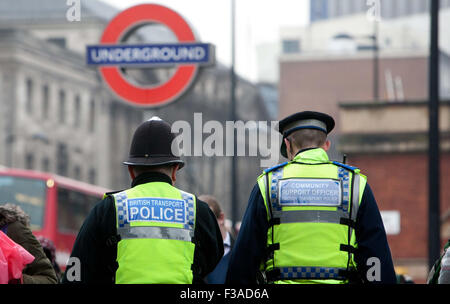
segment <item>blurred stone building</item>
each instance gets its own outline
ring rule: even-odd
[[[128,137],[134,127],[143,120],[143,115],[140,111],[124,104],[115,99],[102,82],[97,72],[85,65],[84,52],[84,44],[96,42],[113,11],[109,6],[101,7],[92,0],[92,8],[83,6],[82,14],[83,18],[79,23],[68,22],[66,18],[67,6],[64,1],[23,1],[0,2],[0,69],[2,92],[0,99],[2,120],[1,120],[0,137],[3,143],[0,149],[0,162],[6,166],[51,172],[79,180],[112,188],[123,185],[125,173],[117,168],[128,143]]]
[[[193,125],[194,113],[202,113],[204,122],[214,120],[223,123],[229,119],[230,89],[230,70],[218,62],[215,66],[201,69],[194,84],[180,99],[162,108],[149,110],[132,106],[118,99],[104,83],[96,69],[87,67],[85,63],[85,46],[91,44],[98,44],[105,25],[120,11],[98,0],[81,1],[80,21],[69,22],[66,17],[69,7],[64,0],[17,0],[0,2],[0,165],[50,172],[117,190],[129,187],[130,179],[122,161],[126,158],[134,129],[144,120],[156,115],[171,123],[182,120]],[[179,174],[177,185],[181,188],[198,194],[205,193],[216,195],[230,217],[230,165],[231,157],[210,157],[204,155],[185,158],[187,165]],[[239,77],[237,83],[237,111],[239,120],[270,121],[270,112],[277,100],[264,98],[259,87]],[[240,217],[242,216],[249,195],[256,178],[264,168],[260,167],[260,156],[238,159]],[[173,34],[163,27],[149,25],[141,28],[130,34],[126,41],[167,42],[173,41]],[[124,69],[124,73],[135,80],[147,84],[163,82],[169,78],[173,69]]]

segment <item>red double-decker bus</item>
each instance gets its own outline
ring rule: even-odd
[[[0,168],[0,204],[10,203],[18,205],[30,216],[31,229],[36,236],[41,235],[48,238],[54,242],[56,247],[56,262],[64,269],[78,232],[84,220],[91,209],[102,197],[104,193],[111,190],[71,179],[54,174],[25,170],[4,168]]]

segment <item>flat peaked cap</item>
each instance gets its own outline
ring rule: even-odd
[[[322,131],[328,135],[335,127],[335,122],[333,118],[325,113],[310,111],[303,111],[291,115],[281,120],[278,127],[279,132],[283,135],[283,139],[290,135],[292,133],[298,130],[303,129],[314,129]],[[286,148],[284,141],[283,141],[280,149],[281,153],[284,157],[287,157]]]
[[[287,132],[289,132],[293,129],[317,129],[323,131],[328,134],[334,129],[335,123],[334,119],[330,116],[324,113],[309,111],[304,111],[293,114],[283,119],[279,123],[279,132],[284,135]]]

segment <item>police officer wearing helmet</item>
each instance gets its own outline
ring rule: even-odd
[[[395,283],[396,279],[391,255],[381,217],[374,197],[366,178],[357,168],[329,160],[326,152],[331,145],[326,135],[331,132],[335,125],[334,119],[323,113],[307,111],[294,114],[279,122],[279,132],[284,136],[280,153],[290,161],[266,170],[259,176],[251,194],[231,258],[227,276],[227,283],[253,284],[257,282],[262,283],[349,283],[356,282]]]
[[[132,180],[131,189],[105,194],[105,198],[92,209],[80,230],[74,245],[71,256],[79,258],[81,267],[81,283],[88,283],[180,284],[203,283],[206,275],[213,270],[223,255],[223,244],[220,230],[214,215],[207,204],[197,199],[195,195],[178,189],[174,185],[177,172],[185,163],[171,150],[178,145],[171,145],[176,136],[171,131],[170,125],[156,116],[138,126],[132,140],[129,157],[125,162]],[[74,271],[69,264],[62,282],[68,283],[73,281]]]

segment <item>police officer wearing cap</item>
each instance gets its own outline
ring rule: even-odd
[[[179,284],[204,283],[205,276],[213,270],[223,255],[223,243],[221,233],[214,215],[206,203],[197,199],[195,195],[178,189],[173,185],[176,180],[177,171],[184,166],[184,162],[172,150],[172,143],[175,137],[169,124],[155,117],[139,125],[133,136],[129,157],[124,163],[128,168],[132,183],[130,189],[106,194],[103,200],[92,209],[82,226],[75,242],[71,256],[79,259],[81,268],[78,279],[83,283],[128,283],[141,284],[150,283]],[[75,263],[67,266],[63,283],[77,282]]]
[[[335,125],[333,118],[323,113],[306,111],[294,114],[279,122],[279,131],[284,136],[280,153],[290,161],[266,170],[259,176],[251,194],[238,236],[232,253],[226,282],[231,284],[278,283],[359,283],[366,282],[395,284],[396,280],[392,259],[380,213],[373,194],[365,176],[356,168],[334,161],[330,161],[326,152],[331,145],[326,135],[331,132]]]

